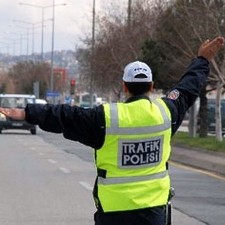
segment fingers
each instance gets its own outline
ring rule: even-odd
[[[210,41],[209,39],[205,41],[202,45],[202,47],[214,50],[218,49],[224,46],[224,43],[225,39],[222,37],[218,37]]]
[[[214,40],[219,44],[220,44],[224,45],[225,39],[224,37],[218,37]]]
[[[198,51],[198,56],[202,56],[209,60],[210,61],[214,58],[216,54],[220,49],[224,47],[225,43],[225,38],[220,36],[219,36],[210,41],[211,40],[205,40],[207,41],[203,42]]]
[[[218,37],[216,38],[211,41],[208,41],[207,39],[208,47],[215,48],[219,48],[224,46],[225,39],[222,37]]]
[[[10,110],[1,108],[0,111],[0,112],[6,116],[9,116],[10,114]]]
[[[25,120],[25,111],[23,109],[7,108],[0,108],[0,112],[6,116],[7,117],[18,120]]]

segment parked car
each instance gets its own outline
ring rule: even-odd
[[[207,129],[208,133],[215,134],[216,132],[216,123],[215,114],[216,100],[214,99],[207,99],[207,119],[206,121],[207,125]],[[197,132],[199,132],[200,126],[200,115],[199,117],[200,102],[199,98],[198,98],[195,103],[194,113],[193,117],[197,118]],[[225,99],[222,99],[221,102],[221,118],[222,134],[225,135]],[[190,111],[188,111],[185,116],[186,121],[187,120],[190,120]]]
[[[215,99],[208,99],[208,118],[207,116],[208,132],[210,133],[215,133],[216,129],[215,112]],[[221,100],[221,116],[222,122],[221,120],[222,126],[222,133],[224,136],[225,132],[225,100],[223,100],[225,99]]]
[[[10,94],[0,94],[0,107],[7,108],[25,108],[28,103],[34,104],[36,99],[34,95],[11,94]],[[14,129],[29,130],[31,134],[35,135],[37,130],[35,125],[30,124],[25,121],[20,121],[9,118],[4,115],[5,114],[0,113],[0,132],[1,134],[3,130]]]

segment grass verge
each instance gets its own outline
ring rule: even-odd
[[[172,141],[172,145],[182,146],[183,147],[202,150],[214,151],[219,152],[224,152],[225,154],[225,140],[224,138],[222,142],[217,141],[215,137],[216,136],[209,136],[205,138],[201,138],[197,137],[194,138],[190,137],[188,133],[186,132],[178,132],[173,136]]]

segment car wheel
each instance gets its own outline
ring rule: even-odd
[[[36,128],[31,128],[30,133],[31,131],[31,134],[35,135],[37,133]]]
[[[0,127],[0,135],[2,133],[2,129]]]

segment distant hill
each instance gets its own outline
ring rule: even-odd
[[[54,51],[54,67],[62,67],[67,69],[68,71],[69,76],[74,77],[78,72],[78,66],[77,61],[75,57],[75,52],[70,50],[64,50],[60,51]],[[0,53],[0,68],[6,70],[16,63],[23,61],[32,60],[37,61],[41,61],[41,55],[39,54],[26,55],[14,56]],[[51,61],[51,52],[45,52],[43,56],[43,60],[50,63]]]

